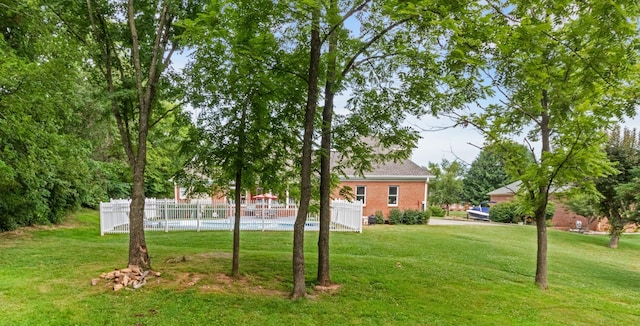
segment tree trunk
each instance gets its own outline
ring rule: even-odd
[[[235,214],[233,238],[232,274],[232,277],[236,278],[240,277],[239,268],[240,226],[241,214],[241,207],[240,203],[241,199],[241,193],[242,171],[238,169],[236,172],[235,185],[235,194],[234,198],[235,202]]]
[[[145,238],[144,227],[144,213],[145,203],[144,178],[145,162],[136,162],[135,166],[133,169],[134,173],[133,178],[132,200],[130,205],[129,222],[129,248],[128,265],[136,265],[145,270],[151,269],[151,264]]]
[[[537,249],[536,270],[535,283],[542,289],[547,289],[547,237],[546,214],[546,208],[548,201],[550,187],[546,186],[540,186],[538,192],[539,199],[534,202],[540,203],[534,212],[534,216],[536,221],[537,237]],[[550,134],[549,122],[550,118],[548,114],[548,93],[546,89],[542,91],[541,105],[542,109],[540,127],[542,145],[540,159],[542,164],[544,164],[545,153],[550,152]]]
[[[233,237],[232,272],[232,277],[236,278],[240,277],[239,268],[240,232],[241,212],[241,207],[240,203],[241,199],[242,181],[242,173],[245,162],[245,155],[246,137],[247,111],[248,109],[245,104],[242,110],[240,125],[240,132],[238,140],[238,149],[235,164],[236,168],[235,185],[235,215]]]
[[[545,207],[541,207],[536,210],[534,215],[535,215],[537,234],[537,251],[536,270],[535,283],[542,289],[547,289],[547,235],[546,216],[545,212],[546,208],[546,204]]]
[[[320,185],[320,218],[318,248],[318,260],[317,281],[320,286],[327,286],[331,285],[330,268],[330,251],[329,247],[331,210],[330,204],[331,190],[331,167],[332,121],[335,92],[333,88],[335,84],[337,64],[337,33],[334,31],[329,38],[329,46],[328,51],[329,61],[327,67],[327,72],[325,88],[325,99],[322,116],[321,160]],[[335,12],[337,4],[336,0],[331,0],[330,11]]]
[[[618,248],[620,236],[621,232],[612,232],[610,236],[610,240],[608,244],[608,247],[613,249],[617,249]]]
[[[320,25],[319,21],[320,13],[319,4],[315,3],[317,7],[313,9],[312,14],[309,73],[308,84],[308,92],[304,125],[304,131],[301,162],[300,199],[300,204],[294,225],[293,254],[293,286],[292,299],[296,299],[306,296],[306,288],[304,270],[304,228],[309,209],[311,194],[312,149],[315,113],[316,113],[318,94],[318,80],[321,44],[320,35]]]
[[[101,58],[96,58],[94,62],[104,64],[104,72],[112,107],[128,162],[133,174],[132,202],[130,206],[129,223],[129,265],[136,265],[144,269],[151,269],[151,264],[144,233],[144,214],[145,202],[144,179],[146,164],[147,151],[146,147],[152,107],[156,94],[156,90],[163,67],[160,63],[163,57],[171,35],[171,27],[174,17],[168,14],[169,10],[167,4],[163,5],[158,17],[151,57],[147,67],[143,68],[141,59],[139,38],[135,20],[137,16],[135,11],[134,0],[127,0],[127,20],[130,31],[131,41],[130,53],[134,71],[137,100],[137,105],[132,101],[122,100],[117,96],[112,74],[114,68],[119,70],[121,81],[125,79],[125,70],[122,65],[115,64],[111,61],[119,56],[113,56],[114,41],[109,34],[102,11],[94,11],[93,1],[87,0],[87,7],[92,30],[96,42],[101,45]],[[136,128],[138,132],[137,148],[131,136],[135,125],[128,120],[137,115],[138,119]],[[165,62],[169,62],[173,50],[167,55]],[[123,102],[127,103],[124,108],[119,107]],[[139,112],[134,111],[136,105]],[[102,19],[95,19],[96,15]],[[144,71],[148,74],[143,77]]]
[[[619,244],[619,240],[624,228],[624,224],[621,217],[617,214],[615,209],[610,209],[610,215],[609,220],[611,227],[610,235],[610,239],[608,247],[613,249],[617,249]]]

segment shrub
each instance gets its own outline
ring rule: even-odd
[[[427,224],[430,217],[430,211],[410,210],[412,209],[401,211],[398,209],[392,209],[389,214],[389,224],[403,224],[408,225],[423,224]],[[376,216],[378,216],[377,213],[376,211]]]
[[[395,208],[390,211],[388,219],[390,224],[402,224],[403,222],[403,213],[398,209]]]
[[[495,222],[510,223],[516,223],[524,221],[528,216],[532,216],[532,212],[527,212],[516,202],[504,202],[493,205],[490,210],[490,220]],[[545,217],[548,222],[553,216],[555,212],[556,208],[555,204],[549,202],[546,209],[545,213]]]
[[[440,217],[444,217],[446,215],[446,211],[440,207],[438,206],[430,206],[428,210],[430,214],[430,216]]]
[[[385,220],[382,212],[380,211],[376,211],[375,214],[376,220],[376,224],[384,224],[385,222]]]
[[[504,202],[500,203],[494,205],[490,208],[489,219],[494,222],[509,223],[515,223],[518,217],[517,210],[517,204],[513,202]]]
[[[422,224],[420,211],[416,210],[405,210],[403,213],[403,224],[412,225],[417,224]]]
[[[431,212],[427,210],[428,211],[421,211],[421,223],[424,224],[428,224],[428,222],[431,216]]]

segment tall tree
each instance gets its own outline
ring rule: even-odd
[[[305,296],[306,292],[304,260],[304,228],[310,206],[311,192],[312,153],[314,126],[316,112],[319,93],[318,87],[319,83],[321,44],[320,33],[321,4],[317,1],[311,1],[309,9],[311,13],[310,22],[311,20],[309,55],[309,61],[307,79],[308,86],[303,129],[304,129],[302,146],[300,170],[300,202],[296,218],[294,223],[293,240],[293,284],[292,299],[297,299]]]
[[[290,103],[300,104],[301,84],[299,79],[290,80],[291,75],[276,68],[276,63],[285,60],[286,55],[272,32],[276,27],[282,9],[271,1],[218,1],[195,20],[185,21],[186,32],[185,37],[195,49],[193,53],[194,61],[188,66],[191,103],[202,112],[198,120],[199,135],[188,143],[196,155],[189,166],[193,171],[208,176],[214,183],[214,191],[235,197],[235,218],[232,269],[230,274],[239,278],[240,225],[241,217],[241,195],[246,190],[255,190],[257,186],[267,189],[284,192],[293,161],[289,155],[298,144],[297,131],[288,115],[294,110]]]
[[[470,123],[485,131],[488,142],[502,144],[511,137],[524,138],[531,150],[529,158],[522,157],[511,145],[500,146],[511,159],[506,165],[507,172],[513,177],[522,180],[521,192],[534,213],[537,231],[537,259],[535,283],[542,289],[547,289],[547,238],[545,212],[551,190],[569,185],[587,192],[595,192],[594,178],[612,173],[614,170],[601,149],[606,139],[604,132],[617,119],[634,112],[637,97],[632,95],[637,89],[637,72],[638,2],[624,1],[615,3],[596,1],[565,1],[560,5],[551,1],[514,1],[487,1],[486,18],[479,21],[478,31],[485,37],[481,46],[471,46],[470,54],[485,53],[488,65],[479,77],[481,87],[490,82],[496,93],[493,103],[484,108],[486,112],[461,118],[463,123]],[[536,151],[534,142],[540,142]]]
[[[320,164],[320,218],[318,248],[318,258],[317,281],[322,286],[328,286],[331,282],[330,272],[329,249],[331,191],[332,186],[331,167],[331,137],[334,103],[334,99],[336,91],[336,80],[338,53],[337,54],[338,38],[338,29],[342,29],[339,21],[338,0],[330,0],[327,10],[327,17],[329,22],[329,26],[335,27],[328,36],[328,41],[326,79],[324,93],[324,104],[322,114]]]
[[[133,183],[129,219],[129,264],[139,266],[146,269],[152,267],[144,233],[145,175],[149,129],[165,114],[161,110],[157,95],[166,96],[166,90],[170,83],[162,78],[179,44],[173,39],[180,32],[173,24],[178,17],[193,13],[195,3],[178,1],[138,2],[130,0],[125,3],[97,0],[87,0],[85,8],[93,40],[97,49],[93,54],[92,59],[102,73],[105,87],[110,99],[112,111],[115,117],[128,164],[132,172]]]
[[[360,173],[383,161],[408,158],[417,141],[417,132],[403,123],[408,115],[420,116],[428,113],[435,114],[445,108],[450,109],[456,107],[469,99],[459,96],[451,96],[460,91],[459,79],[446,79],[461,72],[447,65],[438,43],[474,5],[455,1],[343,1],[330,1],[324,11],[324,42],[328,42],[325,53],[326,63],[321,149],[320,234],[318,246],[318,283],[324,285],[331,283],[329,271],[329,231],[331,184],[331,171],[339,173],[344,166],[354,167]],[[334,97],[338,94],[345,94],[349,90],[346,114],[335,114],[334,109]],[[346,24],[361,26],[360,31],[345,29]],[[339,159],[333,161],[336,166],[332,167],[331,152]]]

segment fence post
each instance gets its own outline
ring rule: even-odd
[[[200,231],[200,227],[201,209],[201,204],[198,200],[196,208],[197,209],[196,214],[197,224],[196,231],[198,232]]]
[[[363,228],[362,223],[362,219],[363,207],[362,203],[358,202],[359,203],[357,213],[358,211],[358,216],[359,220],[357,232],[360,233],[362,233]]]
[[[165,227],[165,231],[167,234],[168,230],[168,201],[165,201],[164,204],[164,211]]]
[[[104,236],[104,230],[105,232],[104,223],[104,215],[103,204],[101,201],[100,206],[100,235],[103,236]]]

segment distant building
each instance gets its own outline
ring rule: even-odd
[[[551,221],[552,225],[556,228],[567,230],[576,228],[576,222],[580,221],[581,225],[589,230],[596,231],[603,231],[607,226],[606,220],[594,221],[588,225],[588,219],[578,215],[571,211],[568,207],[558,200],[554,199],[552,194],[551,201],[557,207]],[[511,201],[520,187],[522,182],[521,181],[517,181],[497,189],[488,193],[490,200],[497,203]]]
[[[334,195],[340,199],[339,189],[347,187],[351,189],[355,199],[363,202],[363,215],[368,216],[378,211],[382,212],[386,218],[389,214],[390,210],[396,208],[402,210],[412,209],[417,210],[424,210],[427,206],[428,181],[431,176],[427,171],[409,159],[396,162],[389,162],[375,165],[372,171],[366,172],[361,177],[352,169],[343,169],[345,175],[341,175],[339,187]],[[334,161],[337,159],[332,157]]]

